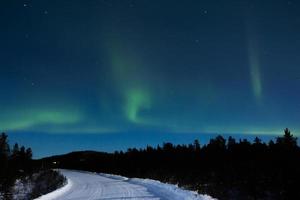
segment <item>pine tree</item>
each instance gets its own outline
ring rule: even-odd
[[[20,151],[20,149],[18,143],[15,143],[14,147],[13,145],[12,154],[12,158],[14,159],[18,158]]]
[[[194,140],[194,150],[197,152],[201,151],[200,150],[200,143],[198,139]]]
[[[277,144],[282,145],[284,146],[293,148],[297,146],[297,137],[295,137],[293,136],[288,128],[287,127],[284,131],[284,136],[282,137],[278,137],[276,141]]]
[[[10,153],[10,150],[7,139],[7,135],[4,133],[2,133],[0,137],[0,158],[6,158],[6,160],[9,155]]]
[[[27,148],[25,153],[26,157],[27,161],[28,160],[32,159],[32,149],[31,148]]]

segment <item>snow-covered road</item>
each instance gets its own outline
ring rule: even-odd
[[[68,181],[68,184],[62,188],[41,197],[35,200],[212,200],[212,198],[206,195],[199,195],[193,192],[180,189],[173,185],[165,184],[153,180],[145,179],[128,179],[124,177],[102,174],[98,174],[80,171],[60,170],[63,175],[67,177]]]

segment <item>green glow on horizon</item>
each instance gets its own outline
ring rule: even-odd
[[[49,110],[45,110],[41,109],[39,110],[34,109],[30,110],[21,110],[17,111],[20,113],[13,113],[12,115],[6,116],[8,118],[5,118],[1,119],[0,124],[1,129],[8,131],[25,130],[29,130],[35,127],[35,126],[46,125],[53,125],[72,124],[80,121],[81,120],[81,116],[80,114],[76,112],[67,111]]]
[[[53,127],[53,126],[46,128],[48,129],[43,131],[44,133],[59,134],[63,133],[64,134],[112,134],[121,132],[121,130],[113,127],[105,127],[90,125],[81,125],[81,124],[78,126],[69,126],[63,127],[65,126],[59,127]]]
[[[191,133],[196,134],[194,133],[205,134],[219,134],[246,135],[263,135],[268,136],[266,135],[273,136],[281,136],[285,130],[281,128],[283,127],[277,127],[269,128],[250,126],[251,125],[243,127],[222,126],[196,126],[192,127],[174,126],[169,126],[169,132],[178,134],[187,133],[187,134]],[[294,128],[290,130],[294,136],[299,136],[300,134],[300,129]]]

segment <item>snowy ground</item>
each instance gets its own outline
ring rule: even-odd
[[[68,184],[61,188],[53,192],[38,198],[37,200],[108,200],[153,200],[212,200],[214,199],[206,195],[199,195],[194,192],[181,189],[173,185],[167,184],[152,180],[146,179],[129,179],[124,177],[105,174],[98,174],[80,171],[60,170],[63,175],[67,177],[68,181]]]

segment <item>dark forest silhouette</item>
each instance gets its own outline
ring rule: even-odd
[[[32,161],[32,152],[30,148],[20,147],[16,144],[11,148],[8,144],[7,135],[3,133],[0,137],[0,194],[5,195],[5,199],[10,199],[11,189],[16,179],[29,176],[35,173],[39,175],[34,181],[39,181],[30,195],[35,197],[53,190],[63,183],[64,179],[60,177],[53,171],[46,171],[50,168],[66,168],[116,174],[131,177],[149,178],[175,184],[185,188],[208,194],[219,199],[290,199],[300,199],[300,192],[298,188],[300,177],[300,149],[297,143],[297,138],[293,136],[289,130],[285,128],[283,136],[277,137],[275,141],[263,142],[257,137],[251,142],[245,139],[236,141],[232,136],[226,139],[220,135],[210,140],[208,144],[202,146],[198,140],[189,145],[174,145],[170,143],[165,143],[161,146],[154,147],[148,146],[144,149],[129,148],[126,152],[120,151],[113,153],[107,153],[90,151],[76,152]]]
[[[0,136],[0,200],[8,200],[13,199],[14,192],[14,187],[16,180],[24,181],[26,184],[30,185],[31,190],[26,193],[23,193],[25,191],[17,191],[22,193],[17,198],[19,200],[26,200],[33,199],[41,195],[52,191],[56,189],[65,183],[65,178],[57,172],[43,166],[37,161],[32,160],[32,152],[31,148],[26,148],[23,146],[19,147],[17,143],[11,148],[8,142],[8,137],[4,132]]]
[[[285,128],[283,137],[279,137],[274,141],[270,141],[266,144],[256,137],[252,143],[245,139],[237,141],[231,136],[227,140],[220,135],[213,139],[206,145],[201,146],[199,141],[195,139],[194,143],[187,145],[174,145],[171,143],[165,143],[161,146],[153,147],[149,146],[144,149],[129,148],[126,152],[118,151],[112,154],[89,151],[81,152],[74,152],[69,154],[42,159],[41,162],[46,163],[53,167],[75,169],[117,174],[129,177],[136,177],[156,179],[164,182],[173,183],[185,188],[208,194],[219,199],[300,199],[300,191],[298,187],[300,179],[300,150],[297,144],[297,138],[292,135],[288,129]]]
[[[16,143],[11,150],[11,148],[8,143],[8,136],[4,133],[2,133],[0,137],[0,187],[0,191],[7,193],[8,193],[16,178],[21,176],[25,174],[30,174],[32,171],[32,165],[31,161],[32,157],[32,152],[31,148],[27,148],[27,150],[24,146],[18,147],[20,146]]]

